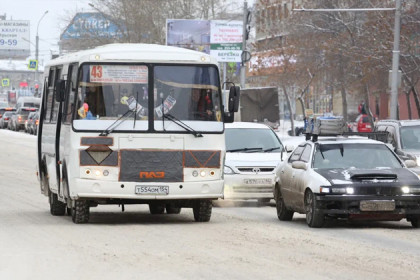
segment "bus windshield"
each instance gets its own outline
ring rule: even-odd
[[[192,122],[203,122],[222,124],[221,98],[220,93],[219,75],[216,66],[166,65],[155,65],[153,68],[145,65],[137,64],[84,64],[81,69],[79,77],[76,120],[97,120],[95,126],[88,125],[90,130],[100,130],[105,129],[106,125],[99,124],[98,120],[114,121],[120,118],[123,123],[114,130],[147,130],[149,118],[153,117],[155,130],[183,131],[183,128],[164,117],[165,114],[187,123],[190,127]],[[88,122],[75,122],[75,128],[85,129],[83,124]],[[217,130],[223,130],[223,125],[217,125]],[[152,111],[148,110],[150,105],[153,105]],[[202,124],[198,130],[204,131]],[[154,89],[148,88],[151,83]],[[148,72],[153,71],[153,76]],[[210,130],[214,130],[210,124]]]

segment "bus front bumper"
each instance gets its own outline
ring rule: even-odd
[[[104,199],[108,198],[119,199],[150,200],[165,200],[188,199],[217,199],[223,197],[223,180],[219,180],[195,182],[178,182],[174,183],[160,182],[153,183],[133,182],[114,182],[97,180],[93,180],[76,178],[69,182],[70,188],[69,192],[72,199],[85,198],[93,198]],[[139,189],[152,189],[155,187],[163,187],[165,191],[160,194],[150,193],[144,193]]]

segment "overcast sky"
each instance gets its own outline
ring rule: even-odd
[[[38,33],[40,39],[39,44],[39,55],[40,65],[49,60],[51,56],[51,52],[58,53],[58,47],[57,43],[62,32],[71,18],[78,12],[85,12],[94,11],[88,4],[92,0],[6,0],[1,0],[0,11],[0,15],[6,14],[7,20],[30,20],[30,26],[31,54],[35,58],[35,42],[37,25],[46,10],[49,11],[41,21],[39,26]],[[231,0],[242,6],[243,0]],[[255,0],[247,0],[249,7]]]

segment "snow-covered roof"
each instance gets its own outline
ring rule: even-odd
[[[0,60],[0,71],[23,71],[34,72],[34,70],[29,70],[28,68],[29,60],[31,59],[21,60],[17,60],[8,59],[4,60]],[[43,72],[43,66],[40,65],[39,67],[39,71],[42,72]]]
[[[110,44],[83,51],[73,53],[62,56],[50,61],[47,65],[54,65],[72,61],[77,61],[81,62],[90,61],[134,61],[173,62],[179,62],[210,63],[217,64],[216,59],[204,53],[187,49],[162,45],[152,44],[132,44],[126,43],[124,44]]]

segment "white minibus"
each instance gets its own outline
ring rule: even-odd
[[[233,85],[230,89],[227,109],[223,107],[219,72],[217,61],[207,54],[185,49],[158,45],[136,44],[111,44],[58,57],[45,66],[43,91],[38,132],[38,176],[42,193],[49,197],[50,211],[52,215],[70,214],[74,223],[86,223],[89,219],[91,207],[110,204],[123,206],[131,204],[148,204],[151,214],[179,214],[182,208],[192,208],[195,221],[204,222],[211,220],[212,201],[223,197],[223,173],[225,153],[224,122],[233,122],[233,113],[239,109],[239,88]]]

